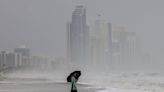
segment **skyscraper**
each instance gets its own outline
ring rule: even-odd
[[[14,52],[18,54],[21,54],[22,58],[22,62],[21,65],[25,66],[30,65],[30,49],[25,47],[24,45],[23,47],[17,48],[14,49]]]
[[[19,66],[20,66],[21,58],[19,54],[12,52],[5,51],[1,51],[0,54],[0,70],[9,69]]]
[[[6,54],[6,65],[8,68],[12,68],[16,66],[16,63],[15,65],[16,61],[16,58],[15,53],[9,52]]]
[[[112,39],[111,35],[112,37],[111,30],[111,24],[109,23],[107,23],[103,20],[99,20],[101,19],[97,20],[96,19],[94,29],[91,34],[91,49],[92,65],[93,65],[101,67],[101,70],[102,68],[104,72],[104,68],[106,70],[110,69],[108,68],[111,67],[111,55],[112,43]]]
[[[76,7],[72,14],[72,21],[70,23],[69,22],[67,26],[68,44],[67,42],[68,48],[68,55],[69,55],[68,57],[72,63],[77,64],[85,64],[88,58],[89,41],[89,36],[88,27],[86,23],[86,11],[85,7],[80,5],[81,6],[76,6]]]
[[[123,68],[133,67],[133,65],[135,65],[136,58],[137,54],[137,41],[136,34],[135,32],[131,32],[127,31],[125,27],[115,27],[113,31],[113,44],[116,44],[112,47],[114,47],[113,50],[113,61],[115,62],[115,66],[118,67],[125,67]]]
[[[6,51],[1,51],[0,53],[1,59],[0,57],[0,61],[1,65],[0,63],[1,67],[1,70],[6,68]]]

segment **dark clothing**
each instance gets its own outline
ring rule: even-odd
[[[71,90],[71,92],[77,92],[77,90]]]
[[[71,92],[77,92],[77,90],[71,90]]]

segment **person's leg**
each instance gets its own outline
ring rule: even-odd
[[[78,90],[73,88],[74,85],[72,83],[71,92],[78,92],[76,91]]]
[[[77,92],[76,83],[74,79],[72,82],[71,92]]]

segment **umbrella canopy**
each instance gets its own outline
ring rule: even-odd
[[[67,82],[71,82],[71,78],[74,77],[76,80],[77,83],[78,79],[81,75],[81,71],[75,71],[71,73],[70,74],[67,78]]]

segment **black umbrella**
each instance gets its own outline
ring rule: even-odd
[[[76,83],[78,79],[81,75],[81,71],[75,71],[71,73],[70,74],[67,78],[67,82],[71,82],[71,78],[74,77],[76,79]]]

